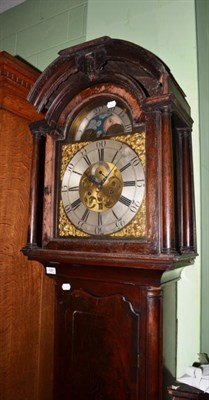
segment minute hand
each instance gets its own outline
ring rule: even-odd
[[[121,159],[123,155],[120,156],[120,157],[108,173],[103,179],[101,183],[101,186],[104,184],[112,172],[116,167],[116,166]]]

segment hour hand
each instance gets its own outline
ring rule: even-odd
[[[90,174],[93,179],[92,181],[99,187],[97,188],[101,188],[106,180],[107,175],[108,175],[110,170],[110,166],[108,162],[103,162],[99,161],[97,162],[91,166]]]
[[[96,178],[94,175],[90,174],[89,174],[85,172],[84,174],[90,182],[94,183],[94,184],[98,185],[98,181],[97,183]]]

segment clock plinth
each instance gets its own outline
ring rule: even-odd
[[[31,185],[31,209],[28,242],[23,252],[30,258],[40,261],[57,284],[56,311],[55,390],[53,399],[77,400],[87,398],[105,398],[109,400],[162,400],[162,293],[161,280],[164,272],[190,265],[196,256],[196,242],[191,130],[192,124],[189,107],[184,94],[165,65],[155,56],[146,50],[129,42],[105,37],[60,52],[58,57],[42,74],[29,95],[29,99],[45,116],[43,120],[30,125],[34,138],[34,152]]]

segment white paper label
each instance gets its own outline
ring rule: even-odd
[[[62,289],[65,291],[69,291],[71,289],[71,285],[68,283],[63,283],[62,285]]]
[[[47,274],[56,275],[56,268],[54,267],[46,267],[46,272]]]

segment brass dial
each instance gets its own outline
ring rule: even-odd
[[[115,140],[106,139],[93,142],[83,146],[72,158],[68,164],[62,180],[62,200],[67,217],[75,227],[84,232],[91,235],[107,235],[119,231],[131,221],[138,211],[142,202],[145,190],[145,180],[144,171],[140,159],[133,149],[125,143]]]

